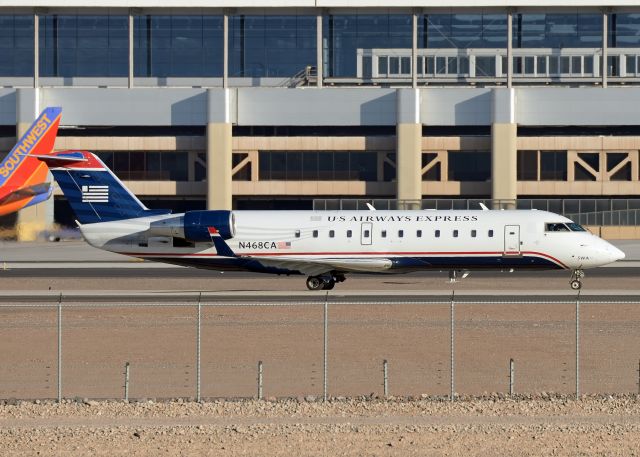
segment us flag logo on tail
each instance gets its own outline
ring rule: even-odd
[[[84,185],[82,188],[82,203],[109,203],[109,187],[107,186]]]

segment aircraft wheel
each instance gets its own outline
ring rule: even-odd
[[[334,288],[335,284],[335,280],[331,279],[325,282],[324,283],[322,289],[325,290],[330,290]]]
[[[572,280],[570,283],[570,287],[574,290],[578,290],[581,289],[581,281],[577,280]]]
[[[311,290],[318,290],[322,289],[325,284],[325,282],[319,277],[315,276],[311,276],[307,278],[306,283],[308,289]]]

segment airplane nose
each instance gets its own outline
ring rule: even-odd
[[[611,252],[614,259],[614,261],[616,261],[624,259],[626,255],[623,251],[612,245],[611,246]]]

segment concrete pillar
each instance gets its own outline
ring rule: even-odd
[[[397,130],[396,134],[397,148],[396,170],[397,174],[397,198],[399,202],[398,209],[421,209],[422,189],[422,125],[420,121],[420,91],[416,89],[398,89],[396,93],[397,99]]]
[[[232,107],[233,103],[232,96],[236,93],[227,88],[225,89],[208,89],[208,96],[207,151],[207,209],[232,209]]]
[[[515,121],[515,90],[498,88],[493,90],[492,151],[491,157],[492,169],[492,195],[494,209],[502,208],[507,209],[515,209],[517,196],[517,125]]]
[[[18,241],[35,241],[43,230],[49,230],[53,228],[54,217],[53,208],[53,196],[46,201],[26,208],[18,212],[16,228]],[[17,142],[39,115],[38,89],[22,89],[16,89],[16,124]],[[49,173],[49,181],[53,183],[53,177]]]

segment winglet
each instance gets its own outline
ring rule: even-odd
[[[208,227],[208,231],[214,245],[216,249],[218,255],[226,257],[238,257],[231,249],[221,236],[218,231],[215,227]]]
[[[479,205],[483,211],[488,211],[489,209],[484,203],[480,202]]]
[[[366,203],[366,205],[370,211],[376,211],[375,207],[369,203]]]

